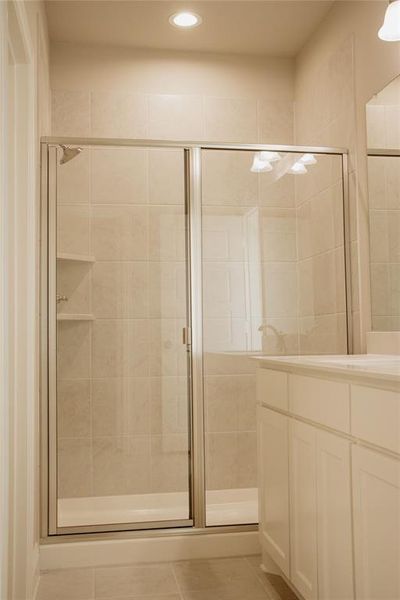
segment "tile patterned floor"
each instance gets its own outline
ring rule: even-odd
[[[298,600],[280,576],[269,574],[264,574],[259,567],[260,561],[259,555],[246,557],[183,561],[178,562],[140,565],[129,565],[95,568],[61,570],[44,572],[41,577],[38,600]]]

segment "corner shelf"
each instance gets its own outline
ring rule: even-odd
[[[80,262],[91,263],[95,262],[95,257],[90,255],[82,255],[70,253],[58,253],[57,256],[57,260],[60,261],[73,261]]]
[[[57,316],[57,321],[91,321],[95,320],[95,319],[94,315],[90,314],[76,314],[58,313]]]

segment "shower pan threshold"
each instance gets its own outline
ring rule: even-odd
[[[189,519],[188,496],[184,491],[175,493],[166,493],[74,498],[58,499],[58,527],[65,527],[125,523],[139,523],[144,522]],[[207,492],[207,526],[241,524],[252,524],[258,522],[258,505],[257,488],[245,488],[241,489],[214,490]]]

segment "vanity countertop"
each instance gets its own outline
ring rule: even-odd
[[[400,389],[400,355],[381,355],[365,354],[363,355],[322,355],[314,356],[310,355],[300,356],[253,356],[254,360],[258,361],[259,365],[265,368],[288,371],[304,372],[304,374],[311,371],[315,374],[319,373],[330,373],[351,378],[364,378],[368,380],[375,380],[385,382],[390,382],[398,384]]]

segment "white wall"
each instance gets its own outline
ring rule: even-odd
[[[367,173],[366,166],[366,130],[365,107],[368,100],[400,72],[400,44],[384,42],[378,39],[377,32],[382,22],[387,3],[379,1],[356,1],[352,2],[336,2],[320,26],[302,50],[296,60],[295,109],[295,135],[297,143],[323,144],[350,147],[350,161],[351,243],[353,280],[353,308],[356,351],[365,351],[365,334],[370,328],[370,299],[369,276]]]
[[[39,438],[38,415],[39,384],[38,371],[38,285],[39,151],[38,137],[48,131],[49,116],[48,87],[48,45],[44,5],[39,2],[10,2],[0,4],[1,45],[0,50],[0,103],[2,107],[2,122],[0,142],[1,175],[0,206],[2,228],[0,257],[1,265],[0,336],[2,341],[0,367],[0,406],[1,446],[0,485],[2,492],[0,500],[0,589],[1,599],[33,599],[38,580],[39,534],[38,522],[39,506]]]

